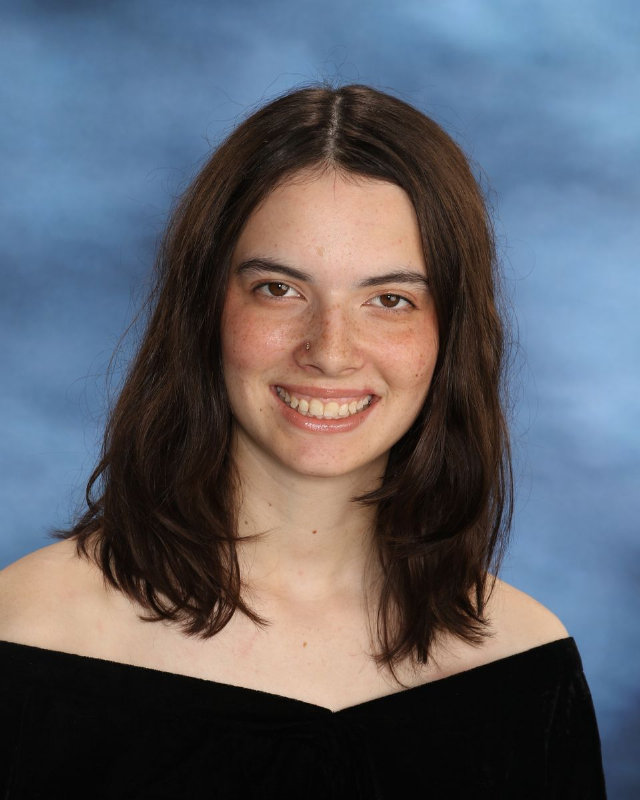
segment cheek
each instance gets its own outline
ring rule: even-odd
[[[388,373],[390,383],[399,390],[414,390],[426,396],[438,356],[438,343],[437,334],[433,329],[431,325],[422,330],[410,330],[405,333],[394,337],[392,342],[387,339],[385,347],[381,346],[378,352],[384,353],[385,367]]]
[[[222,320],[222,350],[225,372],[259,369],[267,366],[270,360],[283,354],[291,341],[295,341],[292,326],[283,322],[278,323],[269,315],[262,313],[253,306],[241,302],[231,295],[227,300]]]

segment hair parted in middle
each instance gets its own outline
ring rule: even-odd
[[[496,306],[496,263],[492,228],[480,189],[461,150],[433,120],[399,99],[365,86],[353,85],[332,89],[324,86],[298,89],[262,107],[236,128],[211,156],[175,209],[160,251],[148,325],[107,424],[101,459],[87,484],[87,511],[64,536],[76,539],[80,551],[95,558],[109,582],[148,609],[150,619],[176,619],[188,633],[210,636],[222,630],[236,610],[264,624],[243,598],[236,542],[236,478],[230,454],[232,419],[224,385],[220,329],[232,253],[242,228],[254,209],[277,185],[305,170],[329,170],[391,182],[406,191],[416,212],[438,322],[439,352],[428,396],[413,426],[392,448],[381,487],[356,501],[375,505],[375,543],[384,578],[377,609],[377,661],[392,667],[406,656],[425,663],[437,633],[446,632],[477,642],[485,633],[484,611],[491,570],[499,561],[510,525],[512,484],[508,435],[501,402],[504,343],[503,325]]]

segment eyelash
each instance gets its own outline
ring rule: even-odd
[[[254,287],[254,292],[266,295],[268,297],[275,299],[281,299],[285,297],[285,295],[280,295],[272,294],[267,291],[260,291],[263,290],[267,290],[271,286],[287,287],[286,288],[287,291],[293,289],[293,291],[297,291],[293,287],[281,281],[266,281]]]
[[[264,295],[273,299],[286,299],[287,293],[290,290],[297,292],[294,288],[282,281],[266,281],[255,286],[253,291]],[[385,292],[372,298],[372,300],[379,300],[382,298],[397,298],[397,300],[405,305],[386,306],[381,303],[374,303],[369,300],[369,304],[375,307],[383,309],[387,311],[399,311],[408,308],[416,308],[415,304],[407,298],[399,294],[391,292]],[[273,294],[268,289],[273,286],[282,287],[285,291],[283,295]]]
[[[395,311],[404,309],[410,307],[415,308],[415,304],[403,296],[395,293],[387,292],[376,296],[372,299],[376,300],[382,298],[395,298],[399,301],[406,304],[401,306],[396,305],[394,306],[385,306],[381,303],[379,304],[372,304],[378,307],[390,311]]]

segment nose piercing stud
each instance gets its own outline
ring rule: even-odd
[[[311,346],[309,341],[306,341],[305,346],[305,350],[308,351],[309,351]]]

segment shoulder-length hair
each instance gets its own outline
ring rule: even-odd
[[[435,636],[444,631],[477,643],[486,632],[485,606],[492,570],[500,557],[510,522],[512,483],[507,430],[501,404],[504,335],[496,303],[496,262],[492,229],[483,198],[462,151],[434,121],[401,100],[359,84],[340,88],[314,87],[294,91],[263,107],[236,128],[211,156],[175,209],[159,254],[148,326],[107,424],[101,458],[87,485],[87,510],[65,537],[76,538],[79,551],[96,559],[108,582],[142,605],[151,620],[174,619],[188,633],[210,637],[222,629],[237,610],[265,624],[244,599],[237,552],[234,468],[230,458],[231,417],[223,377],[220,328],[232,251],[247,217],[275,186],[302,169],[330,167],[346,173],[392,182],[409,194],[417,216],[439,326],[439,353],[428,397],[410,430],[392,448],[381,487],[358,500],[375,506],[375,542],[384,577],[377,603],[377,662],[392,667],[407,656],[426,663]]]

